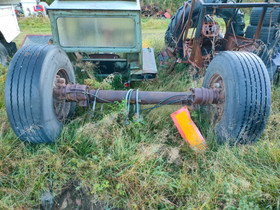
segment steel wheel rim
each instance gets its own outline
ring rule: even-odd
[[[58,121],[62,122],[66,120],[70,110],[71,106],[71,102],[67,102],[66,100],[57,100],[53,95],[53,104],[54,112]],[[65,80],[65,84],[69,84],[70,83],[70,79],[68,73],[63,69],[59,69],[56,74],[54,79],[53,88],[55,88],[59,80]]]
[[[208,87],[209,88],[217,89],[220,92],[218,93],[224,97],[222,97],[220,98],[217,104],[213,104],[209,106],[208,107],[210,115],[210,121],[212,125],[216,126],[221,120],[223,116],[225,111],[226,97],[226,90],[223,78],[222,77],[220,74],[214,74],[210,80]]]

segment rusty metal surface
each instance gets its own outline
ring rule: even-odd
[[[273,7],[275,8],[280,7],[280,3],[271,3],[267,0],[263,3],[236,3],[232,4],[228,3],[214,3],[204,2],[203,0],[199,0],[201,7],[197,26],[195,32],[188,38],[188,32],[191,27],[192,11],[195,1],[189,3],[185,3],[183,13],[173,33],[174,35],[179,29],[179,25],[181,31],[178,40],[173,38],[176,44],[173,50],[169,45],[167,48],[168,53],[174,55],[178,54],[179,50],[183,48],[183,55],[177,59],[177,62],[190,64],[200,70],[208,65],[215,55],[220,52],[228,50],[237,51],[244,51],[253,52],[259,48],[259,43],[255,40],[259,37],[267,7]],[[220,35],[219,30],[219,24],[214,21],[214,17],[217,8],[221,9],[228,8],[236,9],[246,7],[264,7],[258,26],[258,29],[254,39],[250,39],[242,37],[236,35],[233,27],[231,23],[235,13],[231,17],[227,24],[227,28],[225,36]],[[187,21],[185,21],[185,12],[187,7],[190,7],[190,10]],[[210,15],[205,8],[211,8],[213,12]],[[207,13],[212,21],[206,20],[205,16]],[[182,46],[180,41],[183,35],[184,36]]]
[[[164,100],[166,104],[167,103],[174,101],[183,101],[185,104],[187,100],[187,96],[191,95],[189,94],[191,93],[181,92],[166,92],[146,91],[139,91],[139,104],[157,104]],[[103,103],[107,101],[114,102],[120,102],[126,99],[127,91],[117,90],[114,91],[110,90],[99,90],[97,96],[100,98],[97,98],[97,102]],[[133,91],[131,95],[131,102],[133,105],[136,101],[136,91]],[[90,100],[94,100],[96,93],[97,90],[91,90],[89,91],[90,95]],[[182,102],[177,102],[179,103],[174,103],[177,104],[182,104]],[[103,100],[100,99],[102,98]]]
[[[254,38],[257,39],[259,39],[260,34],[261,30],[261,29],[263,25],[265,14],[267,10],[267,7],[264,7],[262,13],[260,17],[256,31],[255,36]],[[268,2],[268,0],[265,0],[265,2]]]
[[[53,105],[55,113],[56,116],[59,121],[63,122],[67,118],[71,108],[71,102],[64,99],[58,99],[55,97],[53,97]],[[68,84],[70,84],[70,80],[65,70],[63,69],[59,69],[56,75],[55,80],[53,86],[53,96],[59,96],[60,92],[59,90],[62,90]]]
[[[276,12],[276,7],[275,7],[271,10],[270,15],[270,19],[269,28],[269,33],[267,37],[267,43],[269,43],[269,39],[271,31],[270,30],[271,30],[272,20],[272,14],[275,10]],[[279,15],[278,17],[278,23],[279,21]]]
[[[191,55],[190,56],[188,61],[194,66],[198,68],[199,69],[201,69],[203,66],[203,60],[201,51],[200,42],[199,40],[193,39],[194,43],[192,47]]]
[[[215,125],[221,120],[223,115],[225,111],[226,95],[226,88],[222,78],[221,75],[217,74],[214,74],[210,81],[208,88],[213,89],[215,89],[218,94],[217,100],[216,103],[208,107],[208,111],[210,114],[210,122]]]
[[[193,104],[198,104],[202,105],[211,104],[217,104],[219,100],[219,91],[216,89],[209,89],[205,88],[201,87],[203,88],[192,88],[191,91],[194,97],[193,98]]]
[[[135,104],[137,99],[139,104],[157,104],[161,103],[168,104],[172,102],[172,104],[182,104],[189,105],[198,104],[202,105],[219,103],[218,102],[221,96],[218,90],[214,88],[210,89],[202,88],[191,89],[191,92],[169,92],[147,91],[139,91],[138,98],[136,91],[132,91],[130,101],[133,104]],[[53,95],[55,99],[59,101],[62,100],[78,102],[80,106],[86,106],[88,101],[95,101],[99,103],[104,103],[121,102],[124,100],[126,100],[128,91],[120,90],[89,90],[88,87],[89,86],[77,84],[65,84],[65,79],[57,77],[56,83],[53,90]]]
[[[66,100],[70,101],[79,102],[79,106],[86,106],[86,104],[84,103],[80,103],[81,102],[87,101],[87,95],[84,93],[87,93],[88,87],[89,86],[77,84],[67,84],[66,86],[65,79],[63,78],[59,78],[61,77],[57,75],[56,77],[56,81],[53,90],[53,96],[57,101]]]
[[[229,35],[225,46],[225,50],[227,50],[238,51],[236,50],[252,52],[258,49],[259,45],[254,40],[239,36],[237,36]]]
[[[190,7],[190,9],[187,21],[185,25],[183,24],[185,23],[179,23],[182,21],[179,21],[176,27],[176,31],[178,28],[179,24],[184,25],[184,28],[181,28],[181,34],[180,34],[176,44],[175,48],[178,48],[178,44],[183,35],[184,34],[185,34],[184,41],[186,40],[192,19],[193,12],[195,4],[195,1],[192,1],[191,5],[187,3],[185,3],[184,10],[183,14],[181,18],[182,19],[184,20],[185,14],[187,7]]]
[[[214,22],[210,22],[206,23],[204,21],[202,28],[202,35],[209,38],[218,37],[219,35],[220,28],[218,23]]]

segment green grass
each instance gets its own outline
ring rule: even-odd
[[[256,144],[252,145],[231,147],[227,145],[218,145],[213,130],[202,117],[199,112],[193,112],[193,119],[203,134],[209,146],[206,152],[199,154],[192,151],[182,139],[169,115],[181,106],[167,106],[153,111],[146,117],[142,123],[132,122],[127,126],[123,124],[124,117],[122,103],[118,106],[106,106],[102,119],[97,118],[89,119],[84,111],[78,110],[81,114],[65,126],[59,139],[53,144],[32,145],[27,143],[22,143],[15,135],[11,129],[6,115],[4,103],[4,84],[6,69],[0,68],[0,209],[20,209],[31,208],[39,204],[42,192],[52,189],[55,195],[59,194],[63,186],[71,180],[77,180],[88,189],[88,193],[116,207],[127,209],[211,209],[215,208],[240,209],[280,209],[280,203],[280,111],[280,95],[279,88],[274,88],[271,114],[266,129],[260,140]],[[171,74],[165,69],[159,69],[159,74],[156,81],[142,83],[139,88],[145,90],[187,91],[190,87],[199,85],[191,81],[184,65],[177,65],[175,72]],[[50,33],[50,28],[47,19],[21,19],[20,24],[22,35],[16,39],[19,46],[25,33]],[[167,24],[168,20],[142,20],[143,34],[153,31],[152,24],[156,30],[163,31]],[[144,42],[159,50],[163,34],[157,33],[156,39],[145,37]],[[161,22],[163,27],[158,27]]]

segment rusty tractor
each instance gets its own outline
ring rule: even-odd
[[[170,57],[176,62],[189,64],[193,66],[198,72],[203,73],[202,68],[207,67],[215,56],[224,51],[239,51],[252,52],[258,55],[264,62],[268,70],[271,82],[278,82],[279,78],[280,60],[279,47],[279,35],[280,9],[278,3],[271,3],[267,1],[263,3],[242,3],[231,1],[219,1],[215,0],[199,1],[195,1],[189,0],[180,7],[172,18],[165,35],[166,48],[163,49],[160,56],[163,62]],[[251,8],[250,24],[245,30],[244,14],[240,8]],[[223,34],[219,23],[224,22],[226,30]],[[218,22],[219,18],[223,21]]]
[[[128,81],[140,80],[154,78],[157,72],[152,48],[142,49],[140,15],[140,0],[116,1],[77,1],[56,0],[47,10],[51,21],[52,31],[52,37],[45,36],[40,38],[48,41],[50,45],[37,45],[32,36],[16,54],[12,60],[7,73],[5,88],[5,101],[7,113],[11,126],[17,136],[23,141],[34,143],[47,143],[54,142],[60,134],[64,122],[72,117],[77,103],[81,106],[90,106],[95,107],[95,103],[109,103],[125,101],[128,109],[130,104],[134,104],[136,108],[135,114],[140,115],[140,105],[155,104],[155,108],[165,105],[180,104],[187,106],[199,105],[204,106],[215,129],[217,137],[221,142],[239,143],[243,144],[256,141],[263,132],[270,112],[271,94],[270,80],[266,65],[260,57],[254,53],[265,17],[268,8],[278,9],[280,4],[267,2],[261,3],[241,3],[217,1],[187,1],[181,10],[181,16],[174,26],[173,17],[166,38],[168,56],[179,56],[177,60],[191,64],[201,69],[206,62],[210,62],[205,75],[202,87],[192,89],[188,92],[158,92],[131,90],[94,90],[85,85],[76,83],[75,73],[72,64],[80,56],[82,61],[109,63],[111,67],[99,72],[102,77],[118,71],[128,76]],[[241,7],[258,7],[262,9],[254,39],[250,39],[243,37],[241,24],[233,24],[242,18]],[[181,133],[188,132],[187,126],[192,124],[191,118],[184,122],[189,115],[180,113],[174,117],[176,125]],[[220,36],[219,27],[214,18],[215,12],[225,18],[227,29],[225,36]],[[188,38],[188,29],[195,26],[194,38]],[[189,127],[197,134],[196,126]]]

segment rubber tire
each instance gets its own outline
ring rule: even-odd
[[[7,66],[8,64],[8,55],[9,57],[7,49],[5,47],[1,42],[0,45],[0,64],[3,66]]]
[[[219,142],[230,142],[230,144],[246,144],[256,141],[262,134],[267,122],[270,113],[271,97],[271,90],[269,76],[265,66],[261,59],[256,54],[245,52],[226,51],[216,56],[212,61],[207,69],[203,83],[203,87],[207,88],[211,79],[215,74],[219,74],[223,78],[225,89],[226,100],[224,113],[220,121],[215,127],[215,131]]]
[[[263,8],[261,7],[256,7],[252,9],[250,16],[250,25],[257,26],[261,15],[262,13]],[[270,24],[270,12],[274,9],[272,8],[267,8],[267,11],[266,11],[263,23],[263,26],[269,26]],[[278,17],[280,13],[280,8],[277,8],[272,14],[272,19],[271,23],[272,27],[273,25],[278,23]]]
[[[184,5],[177,10],[176,14],[172,17],[167,29],[165,33],[165,44],[171,46],[171,47],[175,47],[176,44],[172,39],[173,36],[177,38],[178,40],[180,33],[181,33],[180,28],[184,28],[184,26],[182,23],[179,25],[177,30],[175,34],[175,31],[176,27],[180,20],[183,14],[184,10]],[[193,27],[196,27],[195,23],[196,24],[198,16],[200,9],[200,5],[196,2],[195,1],[195,5],[192,18],[193,24],[194,24]],[[184,22],[186,23],[190,9],[190,7],[187,7],[185,14],[185,18]],[[181,39],[178,45],[178,46],[182,46],[182,41]],[[190,0],[187,2],[191,4],[191,0]],[[182,50],[179,51],[181,51],[180,53],[182,56]]]
[[[273,50],[271,49],[267,49],[260,53],[259,56],[263,61],[266,66],[270,78],[271,84],[277,84],[278,86],[278,82],[279,82],[277,77],[278,75],[277,71],[277,67],[280,63],[280,54],[278,53],[278,49]],[[273,54],[270,54],[271,53]]]
[[[5,46],[10,57],[11,57],[16,53],[17,49],[16,44],[13,42],[9,42],[11,43],[6,43]]]
[[[275,83],[275,85],[278,81],[277,80],[277,66],[273,64],[273,62],[269,63],[268,62],[266,66],[270,79],[271,85]]]
[[[54,142],[61,132],[63,123],[58,120],[55,114],[53,103],[53,85],[56,74],[59,69],[65,69],[72,83],[75,83],[75,77],[73,68],[71,63],[65,52],[61,49],[52,45],[31,45],[23,47],[16,53],[11,62],[7,74],[5,88],[5,102],[7,114],[9,120],[12,128],[17,136],[23,141],[34,143],[49,143]]]
[[[255,26],[249,25],[246,30],[245,37],[248,38],[254,38],[254,36],[256,32],[257,26]],[[267,44],[268,43],[267,40],[268,35],[269,31],[269,27],[265,27],[263,26],[261,30],[261,32],[259,38],[261,40],[265,43]],[[277,30],[276,29],[275,27],[271,27],[270,32],[269,38],[269,42],[270,42],[275,38],[275,34]]]

